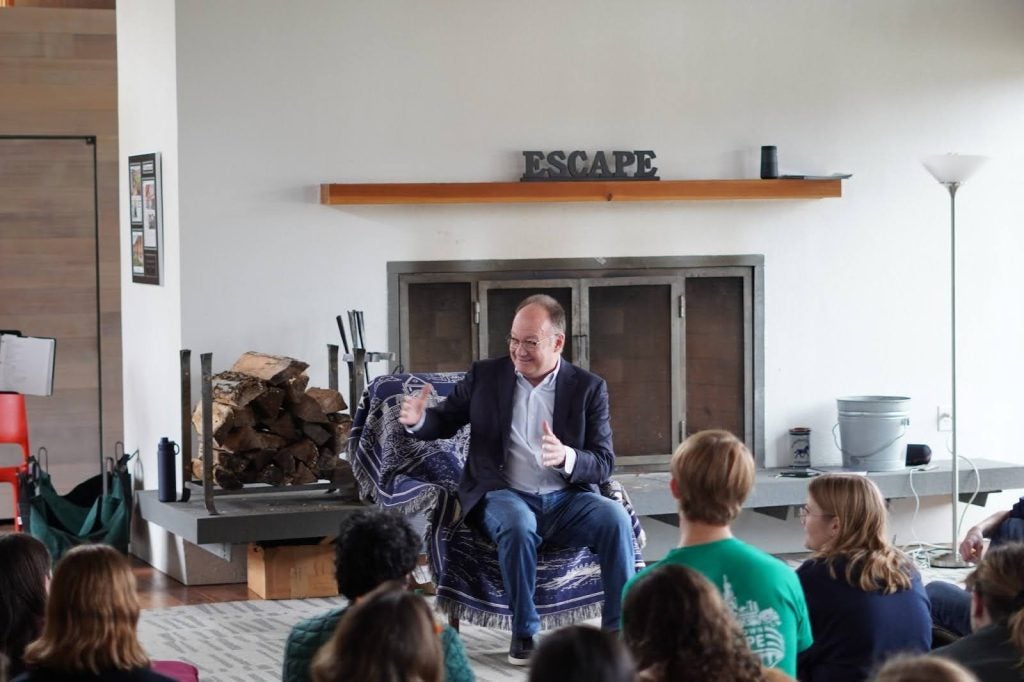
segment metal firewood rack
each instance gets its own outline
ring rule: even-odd
[[[328,493],[355,496],[355,491],[332,481],[293,485],[273,486],[265,484],[243,484],[240,489],[228,490],[215,486],[213,481],[212,374],[212,353],[200,353],[202,416],[203,481],[196,481],[192,475],[192,434],[191,349],[181,349],[180,354],[181,394],[181,437],[182,481],[181,502],[188,502],[193,489],[202,491],[205,508],[210,515],[218,515],[215,502],[216,497],[230,495],[260,495],[322,490]],[[394,354],[390,352],[371,352],[364,348],[363,318],[361,311],[348,311],[353,340],[351,351],[340,314],[336,317],[346,354],[341,357],[349,367],[349,408],[353,415],[365,388],[369,362],[394,360]],[[339,390],[339,345],[327,344],[330,389]]]

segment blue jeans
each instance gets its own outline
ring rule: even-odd
[[[971,602],[971,593],[955,584],[939,581],[931,581],[924,587],[930,602],[930,608],[933,624],[959,637],[965,636],[971,632],[970,614]]]
[[[926,591],[930,600],[932,620],[934,624],[958,636],[965,636],[971,632],[970,614],[971,604],[970,592],[950,583],[934,581],[926,585]],[[992,538],[990,548],[1006,542],[1024,540],[1024,519],[1010,518],[1001,523]]]
[[[621,593],[626,581],[635,574],[634,539],[631,520],[621,503],[592,492],[568,489],[540,495],[505,489],[487,492],[474,513],[475,524],[497,547],[503,582],[511,604],[513,637],[530,637],[540,630],[540,621],[534,602],[538,547],[544,542],[564,547],[590,547],[599,557],[604,594],[603,625],[607,630],[620,628]]]

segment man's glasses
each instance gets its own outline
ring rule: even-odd
[[[811,512],[807,505],[802,505],[798,511],[798,516],[802,522],[808,517],[813,517],[815,516],[820,517],[831,518],[837,516],[834,514],[818,514]]]
[[[527,351],[532,352],[537,350],[545,340],[546,340],[552,336],[546,336],[539,339],[534,339],[520,340],[510,335],[506,337],[506,341],[510,350],[515,351],[521,347]]]

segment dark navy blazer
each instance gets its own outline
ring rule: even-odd
[[[462,380],[443,403],[426,411],[423,425],[415,434],[416,439],[427,440],[452,437],[466,423],[471,425],[469,451],[458,490],[462,518],[466,517],[487,491],[507,488],[504,470],[510,435],[516,377],[513,361],[508,356],[475,362]],[[606,382],[598,376],[562,360],[556,378],[556,393],[551,427],[556,437],[576,452],[577,458],[572,474],[567,479],[570,485],[597,492],[597,485],[611,477],[614,458]]]

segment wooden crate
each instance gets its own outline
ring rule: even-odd
[[[318,544],[292,544],[268,545],[253,543],[248,546],[248,588],[265,599],[281,599],[336,596],[338,592],[335,576],[334,549],[330,538],[325,538]]]

